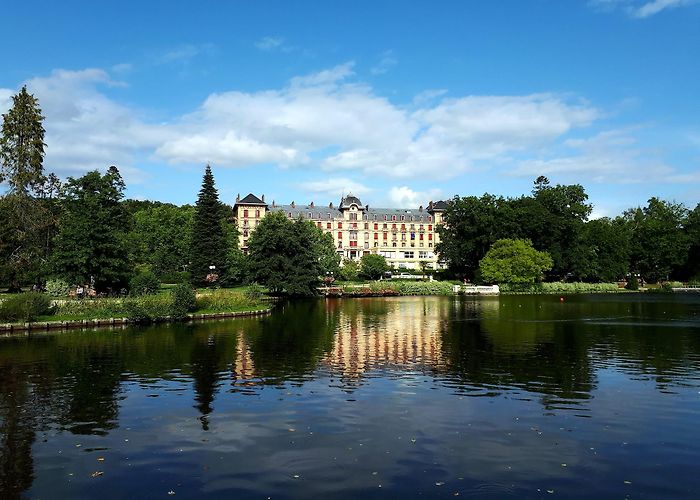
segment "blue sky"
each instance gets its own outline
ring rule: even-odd
[[[168,2],[17,2],[3,9],[2,45],[6,48],[0,66],[0,109],[7,110],[11,96],[24,84],[39,98],[46,117],[46,168],[64,177],[115,164],[124,172],[130,197],[185,203],[194,202],[205,163],[211,163],[224,202],[251,191],[281,203],[335,202],[349,190],[374,206],[414,206],[435,199],[488,192],[506,195],[528,193],[536,176],[547,175],[553,183],[583,183],[599,215],[614,215],[655,195],[693,205],[700,201],[700,2],[693,0],[541,0],[426,2],[390,1],[320,2]]]

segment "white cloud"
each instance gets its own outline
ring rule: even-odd
[[[202,44],[183,44],[172,48],[155,57],[158,64],[178,63],[187,63],[194,58],[200,55],[210,54],[214,51],[215,47],[212,43],[204,43]]]
[[[425,191],[416,191],[406,186],[399,186],[397,187],[392,187],[388,193],[388,203],[393,207],[417,207],[421,205],[426,205],[430,200],[437,201],[441,195],[441,191],[438,189],[432,189]]]
[[[320,196],[325,200],[343,196],[350,193],[361,198],[372,191],[371,188],[356,180],[345,177],[335,177],[317,181],[309,181],[298,184],[298,187],[312,196]]]
[[[379,60],[376,65],[371,68],[370,71],[373,75],[380,75],[388,72],[392,68],[398,64],[398,61],[394,54],[392,50],[388,50],[380,54]]]
[[[666,10],[690,5],[698,3],[698,0],[590,0],[589,4],[595,8],[607,11],[621,9],[633,18],[647,18]]]
[[[271,36],[267,36],[255,42],[255,46],[259,49],[265,51],[271,51],[277,49],[284,48],[284,38],[280,37]]]

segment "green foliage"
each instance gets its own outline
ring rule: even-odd
[[[160,280],[167,282],[183,282],[181,277],[174,281],[172,278],[185,269],[189,263],[194,207],[187,205],[180,207],[170,204],[157,204],[135,205],[131,199],[123,205],[133,211],[134,222],[128,236],[128,241],[131,259],[135,265],[148,265]]]
[[[631,274],[627,280],[627,282],[625,286],[625,289],[633,291],[639,290],[639,282],[635,274]]]
[[[173,302],[172,297],[168,294],[162,295],[146,295],[124,299],[124,309],[127,318],[135,322],[146,323],[164,320],[169,317],[173,309]]]
[[[190,262],[189,272],[193,284],[200,285],[208,284],[205,277],[210,274],[216,274],[221,278],[226,274],[227,257],[228,251],[224,224],[224,220],[227,215],[224,207],[219,200],[219,196],[215,186],[214,179],[210,166],[207,164],[194,213],[191,233],[189,258]],[[216,266],[213,271],[210,266]]]
[[[55,280],[50,280],[46,282],[46,291],[49,296],[54,297],[63,297],[67,296],[70,290],[70,286],[68,282],[63,280],[57,279]]]
[[[255,298],[251,298],[247,293],[234,292],[224,289],[220,289],[205,292],[198,296],[196,300],[196,309],[211,312],[220,312],[242,310],[248,310],[265,307],[265,304],[261,297]]]
[[[572,282],[542,282],[544,283],[522,284],[509,284],[507,283],[499,285],[500,293],[511,294],[562,294],[585,293],[614,293],[622,291],[616,283],[594,283]]]
[[[130,280],[130,294],[134,296],[141,296],[156,293],[160,287],[160,282],[154,273],[150,269],[139,273]]]
[[[452,283],[441,281],[425,281],[403,280],[401,281],[375,281],[370,284],[370,289],[377,292],[384,294],[389,291],[399,295],[449,295],[453,294]]]
[[[64,213],[52,258],[52,267],[55,275],[72,283],[81,284],[90,283],[93,278],[97,290],[104,290],[110,288],[117,289],[126,285],[131,269],[127,258],[126,233],[130,220],[128,215],[120,203],[125,186],[117,167],[110,167],[103,176],[97,171],[92,171],[77,179],[69,178],[62,191],[61,198]]]
[[[356,281],[359,276],[359,266],[357,262],[353,260],[349,259],[344,259],[342,265],[339,270],[339,276],[341,280],[348,281]]]
[[[176,319],[181,319],[196,308],[196,297],[195,293],[189,284],[181,283],[172,289],[171,293],[170,314],[171,318]]]
[[[2,133],[0,137],[0,182],[7,182],[11,193],[26,196],[43,183],[44,133],[43,118],[37,99],[23,86],[19,93],[12,97],[12,105],[9,111],[3,115]]]
[[[390,270],[390,268],[384,256],[376,254],[363,255],[360,264],[360,274],[361,274],[369,279],[378,279],[383,276],[384,273]]]
[[[260,301],[264,296],[265,289],[261,286],[256,284],[252,284],[247,287],[243,292],[246,298],[251,301]]]
[[[324,231],[316,226],[312,222],[307,222],[310,226],[313,238],[314,252],[318,257],[320,266],[320,274],[323,276],[330,275],[337,276],[340,271],[340,264],[341,258],[336,250],[333,235]]]
[[[36,292],[27,292],[12,296],[3,301],[0,305],[0,321],[15,322],[30,322],[35,320],[40,316],[51,313],[51,306],[50,301],[47,295]]]
[[[664,279],[668,279],[678,271],[686,262],[691,244],[688,233],[684,229],[684,225],[688,217],[688,210],[681,204],[651,198],[646,207],[627,211],[625,217],[632,230],[631,259],[632,267],[639,270],[643,277],[650,282],[654,282]]]
[[[54,310],[54,316],[70,319],[74,319],[93,318],[97,319],[116,318],[122,318],[127,316],[125,308],[125,299],[111,299],[103,298],[105,299],[83,300],[85,299],[66,300],[58,302]]]
[[[588,267],[587,272],[580,272],[579,277],[597,281],[608,282],[622,279],[627,274],[629,266],[630,239],[630,232],[624,220],[619,217],[613,220],[608,218],[596,219],[588,222],[585,227],[583,236],[588,252],[580,254],[587,260]],[[580,264],[580,268],[586,264]]]
[[[272,293],[283,293],[294,296],[311,296],[316,294],[323,271],[317,243],[318,239],[314,226],[303,220],[292,221],[279,212],[273,212],[263,218],[249,239],[248,269],[251,281],[266,286]]]
[[[503,239],[495,242],[484,258],[480,261],[479,268],[480,277],[485,281],[491,283],[533,283],[540,280],[542,273],[552,269],[552,258],[545,252],[540,252],[534,249],[530,241],[522,240]]]

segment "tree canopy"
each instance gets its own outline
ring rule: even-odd
[[[547,253],[535,250],[529,240],[517,239],[502,239],[495,242],[479,264],[479,273],[482,280],[491,283],[525,284],[539,282],[544,272],[552,269],[553,261]]]
[[[377,280],[386,272],[390,270],[390,268],[384,256],[376,254],[362,255],[360,266],[360,270],[361,274],[369,279]]]
[[[195,208],[191,232],[190,247],[190,262],[189,269],[192,283],[200,285],[205,284],[207,275],[216,274],[220,277],[226,274],[228,261],[226,239],[224,227],[224,220],[227,215],[224,207],[220,201],[210,166],[207,164]]]
[[[129,217],[121,202],[125,185],[117,168],[112,165],[104,175],[97,171],[92,171],[77,179],[69,177],[61,193],[61,203],[64,211],[52,258],[52,269],[54,275],[74,284],[87,284],[93,282],[96,289],[119,288],[127,284],[132,271],[127,256],[126,233],[130,225]]]

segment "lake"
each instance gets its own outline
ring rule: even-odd
[[[282,303],[270,316],[176,325],[34,334],[0,338],[0,498],[87,498],[365,498],[555,498],[698,498],[700,494],[700,295],[621,294],[566,296],[430,297],[313,300]]]

